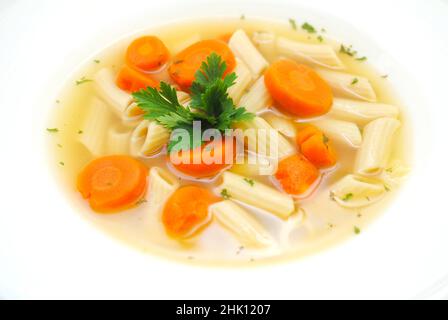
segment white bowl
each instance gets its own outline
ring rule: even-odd
[[[0,298],[148,298],[171,299],[220,298],[279,299],[314,298],[383,298],[448,297],[448,219],[446,183],[448,176],[445,167],[448,163],[446,87],[448,43],[448,6],[439,1],[338,1],[220,0],[162,1],[128,0],[124,2],[103,1],[11,0],[0,3],[0,105],[2,109],[1,139],[0,218]],[[184,265],[143,254],[117,242],[84,221],[62,192],[49,169],[45,139],[46,121],[56,95],[63,82],[78,65],[114,41],[137,30],[186,18],[209,17],[237,16],[242,15],[284,20],[292,18],[325,26],[335,36],[367,53],[371,62],[389,74],[391,82],[405,103],[413,119],[415,160],[412,176],[393,206],[359,237],[308,258],[276,265],[240,269],[206,268]]]

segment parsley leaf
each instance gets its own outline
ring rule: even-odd
[[[242,107],[237,107],[227,93],[229,88],[235,84],[237,77],[235,73],[224,76],[227,66],[219,55],[212,53],[201,66],[195,75],[195,80],[190,88],[191,96],[191,107],[182,106],[179,102],[177,96],[177,91],[167,83],[162,82],[159,90],[150,87],[133,94],[134,99],[139,107],[144,111],[144,118],[148,120],[155,120],[161,125],[173,132],[168,147],[168,152],[188,150],[202,145],[202,140],[196,137],[202,134],[193,134],[195,122],[200,122],[202,130],[216,129],[222,132],[232,127],[232,123],[251,120],[256,116]],[[181,131],[176,135],[176,129],[183,129],[183,133],[188,133],[190,138],[186,140]]]
[[[229,194],[227,189],[223,189],[221,192],[221,196],[225,199],[227,200],[231,198],[231,195]]]
[[[342,201],[347,202],[351,200],[354,196],[353,193],[349,193],[345,195],[343,199],[342,197]]]
[[[293,30],[297,30],[297,24],[295,20],[291,18],[290,20],[289,18],[289,22]]]
[[[252,179],[244,178],[244,181],[248,183],[249,185],[253,187],[255,184],[255,183]]]
[[[306,22],[302,25],[302,29],[308,32],[309,33],[315,33],[317,32],[315,28],[313,27],[315,26],[313,26],[307,22]]]

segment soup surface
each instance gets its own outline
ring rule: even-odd
[[[399,189],[402,180],[408,171],[411,142],[409,124],[386,75],[377,73],[365,57],[350,46],[329,38],[325,30],[308,23],[263,21],[242,18],[223,20],[218,24],[211,21],[189,22],[151,29],[116,43],[88,61],[67,84],[57,101],[47,130],[50,137],[51,159],[57,169],[57,177],[83,216],[110,235],[140,250],[189,262],[225,265],[242,265],[303,256],[321,250],[348,238],[360,236],[370,222],[386,209]],[[235,57],[236,84],[228,91],[235,105],[246,109],[255,118],[233,124],[238,128],[259,130],[268,127],[279,133],[279,154],[274,157],[267,155],[261,164],[238,164],[227,166],[217,174],[198,178],[174,169],[168,158],[167,141],[161,142],[151,125],[161,125],[153,118],[144,124],[138,99],[132,99],[130,87],[120,89],[117,78],[125,66],[133,63],[126,54],[129,46],[136,39],[148,35],[158,37],[169,52],[166,57],[158,56],[159,65],[138,64],[142,69],[134,71],[156,83],[167,82],[186,94],[180,98],[189,103],[188,88],[177,80],[173,65],[185,63],[177,59],[188,48],[203,40],[216,39],[228,47]],[[117,212],[100,213],[93,210],[79,192],[79,176],[90,162],[110,155],[130,156],[146,166],[149,172],[145,194],[137,194],[132,205]],[[187,186],[196,186],[213,194],[207,217],[191,226],[181,225],[188,230],[177,234],[169,226],[186,217],[168,217],[167,202],[173,199],[175,193]],[[317,81],[303,76],[304,70],[323,81],[325,88],[330,88],[331,109],[322,111],[298,93],[316,91]],[[288,71],[289,81],[284,81],[278,61],[288,61],[297,73]],[[245,157],[250,159],[259,151],[251,149],[246,138]],[[288,104],[281,94],[289,94],[301,101]],[[182,203],[180,212],[188,214],[192,209]],[[150,46],[138,48],[144,54],[154,49]],[[326,91],[322,88],[316,99],[322,101]],[[303,106],[312,106],[312,114],[306,115]],[[298,169],[303,162],[312,169]],[[197,199],[183,200],[195,206]],[[121,103],[127,95],[131,98],[128,104]],[[203,200],[209,194],[195,193]],[[164,180],[166,189],[161,190]],[[292,90],[284,91],[290,85]]]

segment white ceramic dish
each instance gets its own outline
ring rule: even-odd
[[[3,1],[0,5],[0,104],[3,116],[1,129],[0,230],[0,298],[148,298],[171,299],[220,298],[279,299],[314,298],[398,298],[431,297],[448,298],[447,282],[448,268],[448,212],[446,204],[446,191],[448,154],[446,127],[448,110],[445,106],[448,44],[448,6],[440,1],[378,1],[364,2],[345,0],[281,1],[275,0],[217,1],[203,0],[154,2],[141,0],[124,1],[23,1]],[[335,36],[353,44],[368,55],[372,63],[390,75],[390,80],[406,104],[413,121],[415,137],[414,173],[394,205],[358,238],[308,258],[283,264],[242,269],[201,268],[171,262],[135,251],[113,240],[83,220],[58,187],[46,163],[45,130],[48,112],[62,83],[81,62],[119,38],[141,29],[186,18],[211,17],[238,16],[243,15],[285,20],[291,17],[324,26]]]

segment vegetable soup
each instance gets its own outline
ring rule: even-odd
[[[58,177],[84,217],[109,234],[140,250],[188,262],[227,265],[246,265],[312,254],[350,237],[360,236],[371,221],[386,209],[410,170],[410,129],[404,110],[395,96],[387,75],[378,73],[369,63],[368,58],[350,45],[330,37],[325,29],[310,22],[275,22],[243,18],[225,20],[218,24],[211,21],[184,22],[149,30],[119,42],[89,60],[67,84],[56,102],[47,132]]]

